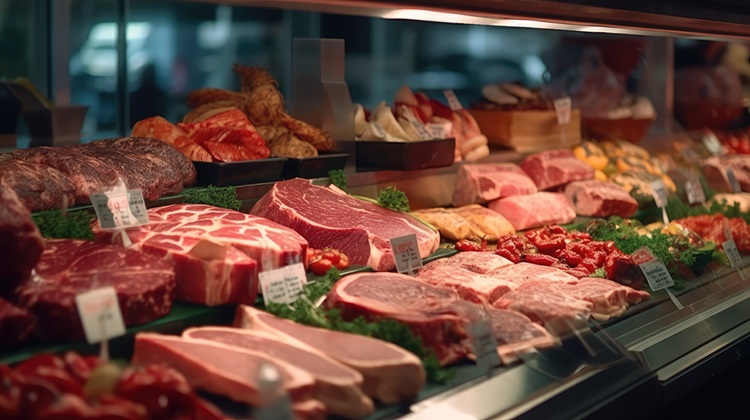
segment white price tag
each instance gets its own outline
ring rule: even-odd
[[[685,188],[689,204],[700,204],[705,203],[706,199],[705,193],[699,180],[695,177],[691,177],[685,184]]]
[[[461,103],[453,90],[444,90],[443,93],[447,100],[450,108],[454,111],[459,111],[463,109],[463,107]]]
[[[404,116],[414,128],[423,140],[427,140],[432,139],[432,137],[425,127],[415,116],[411,109],[406,106],[402,106],[402,113]]]
[[[719,155],[723,153],[723,148],[719,140],[713,132],[709,132],[704,135],[702,140],[705,146],[711,154],[715,155]]]
[[[668,201],[667,196],[666,188],[662,180],[658,180],[650,183],[651,188],[653,197],[658,208],[662,208],[666,207]]]
[[[77,308],[82,324],[83,329],[88,343],[92,344],[120,336],[125,335],[126,329],[121,312],[115,289],[112,287],[105,287],[87,292],[77,295],[75,299]]]
[[[726,168],[726,174],[728,182],[730,186],[731,192],[737,194],[742,192],[741,187],[732,168]]]
[[[449,136],[445,126],[441,124],[437,124],[427,123],[426,128],[432,137],[436,139],[442,139],[449,138]]]
[[[557,120],[559,125],[565,125],[569,123],[571,119],[571,115],[572,101],[570,97],[564,97],[554,101],[554,107],[556,111],[557,115]]]
[[[398,273],[409,273],[413,275],[414,271],[422,267],[422,261],[419,250],[416,234],[407,235],[390,239],[390,243],[393,251],[396,267]]]
[[[280,268],[261,272],[259,274],[259,279],[261,291],[265,304],[272,303],[278,303],[289,304],[295,302],[299,297],[307,280],[303,263],[298,263]]]
[[[654,260],[643,263],[639,265],[646,278],[649,285],[652,291],[656,291],[674,286],[674,282],[666,267],[662,261],[658,259],[654,259]]]
[[[477,365],[486,370],[489,371],[495,366],[502,364],[497,351],[497,341],[492,331],[490,324],[486,320],[484,321],[471,323],[468,327],[468,332],[472,340],[473,351],[476,358]]]
[[[721,244],[727,256],[732,267],[738,270],[742,268],[742,259],[734,240],[731,238]]]
[[[90,195],[91,200],[94,208],[101,228],[105,230],[111,230],[144,225],[149,223],[148,215],[144,199],[141,190],[129,190],[125,192],[94,193]]]

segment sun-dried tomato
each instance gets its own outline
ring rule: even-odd
[[[503,257],[514,263],[518,263],[521,259],[519,254],[514,251],[507,248],[498,248],[495,252],[495,254]]]
[[[522,261],[534,264],[547,266],[551,266],[559,261],[558,259],[548,255],[542,254],[524,254],[520,256]]]
[[[467,252],[465,251],[474,252],[479,252],[487,250],[486,246],[484,247],[480,244],[476,242],[464,239],[463,239],[455,243],[455,249],[462,252]]]
[[[584,258],[584,257],[575,252],[570,249],[566,249],[560,250],[558,258],[567,264],[572,267],[576,267]]]
[[[592,259],[595,263],[597,267],[603,267],[606,261],[607,253],[602,251],[593,251],[586,256],[586,257]]]
[[[574,240],[592,240],[591,235],[585,232],[576,231],[572,231],[567,234],[569,239]]]
[[[589,274],[593,273],[599,267],[593,259],[587,257],[582,260],[575,268],[586,272]]]

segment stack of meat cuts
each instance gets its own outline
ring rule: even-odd
[[[155,200],[163,196],[181,192],[184,186],[194,185],[196,178],[196,172],[192,162],[170,145],[157,140],[127,137],[123,138],[99,140],[83,145],[60,147],[42,147],[16,151],[7,159],[0,160],[0,176],[18,195],[25,206],[31,211],[38,211],[90,203],[89,194],[112,190],[118,184],[130,189],[140,189],[147,200]]]
[[[416,233],[420,256],[424,259],[436,250],[439,244],[439,234],[407,214],[400,213],[351,197],[334,187],[329,188],[313,185],[310,180],[300,179],[293,179],[276,183],[270,191],[256,203],[251,213],[275,221],[296,231],[309,242],[311,247],[320,249],[330,247],[338,249],[345,253],[353,265],[367,265],[378,271],[387,271],[395,268],[394,256],[389,241],[392,238]]]
[[[184,301],[212,306],[230,303],[254,303],[257,293],[258,272],[281,267],[298,262],[306,263],[307,241],[292,230],[263,218],[235,211],[203,205],[177,204],[149,209],[150,224],[126,230],[134,249],[170,260],[174,265],[177,281],[176,299]],[[109,231],[96,231],[98,240],[104,242],[121,241],[122,236]]]

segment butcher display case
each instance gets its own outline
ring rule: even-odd
[[[715,49],[750,45],[750,13],[740,0],[718,0],[686,4],[682,2],[612,1],[392,1],[286,0],[272,2],[244,0],[121,0],[102,2],[68,0],[56,2],[28,2],[29,20],[43,9],[53,21],[41,26],[47,35],[26,38],[51,54],[26,57],[26,61],[47,68],[46,74],[35,74],[38,68],[5,71],[28,77],[59,106],[83,105],[89,108],[80,136],[81,141],[128,134],[135,120],[158,114],[176,121],[189,110],[184,99],[188,91],[202,86],[235,87],[231,69],[234,62],[267,67],[291,105],[311,120],[325,121],[333,131],[352,134],[352,127],[341,127],[341,109],[349,110],[354,102],[374,107],[404,84],[433,96],[450,89],[466,107],[475,102],[483,85],[507,81],[528,85],[548,84],[580,62],[565,61],[573,45],[596,45],[609,67],[623,68],[625,89],[648,98],[655,113],[643,126],[612,125],[581,115],[580,127],[617,134],[652,150],[671,153],[675,143],[706,134],[705,126],[717,131],[745,129],[748,118],[746,90],[750,77],[739,64],[727,82]],[[428,383],[415,402],[379,407],[370,418],[455,419],[522,418],[643,417],[671,403],[746,358],[750,338],[750,258],[746,254],[736,267],[711,265],[697,273],[690,272],[678,291],[660,290],[615,318],[588,322],[563,337],[557,347],[522,352],[517,362],[489,369],[469,361],[452,367],[453,377],[442,383]],[[460,162],[450,164],[455,143],[441,138],[450,156],[419,161],[422,169],[400,170],[368,167],[357,169],[353,138],[336,137],[342,151],[353,156],[344,167],[350,194],[373,198],[386,186],[394,186],[406,194],[413,209],[451,206]],[[115,353],[127,357],[132,347],[132,336],[139,331],[179,332],[189,326],[231,322],[229,310],[182,305],[162,320],[128,331],[128,335],[113,343]],[[341,60],[319,60],[311,66],[294,41],[300,39],[322,41],[344,39],[345,47]],[[273,188],[275,181],[233,185],[245,211]],[[482,163],[520,162],[527,152],[490,139],[491,152]],[[16,363],[49,346],[2,354],[4,362]],[[315,72],[325,89],[325,95],[301,82],[307,72]],[[636,214],[647,224],[662,217],[653,206]],[[181,194],[153,201],[152,206],[180,202]],[[80,344],[50,348],[55,351],[93,349]],[[331,183],[317,172],[311,181],[318,186]],[[346,75],[335,83],[316,73],[334,74]],[[25,147],[30,140],[21,127],[18,144]],[[319,95],[312,107],[304,95]],[[738,91],[736,100],[725,96],[728,90]],[[400,155],[384,159],[402,164]]]

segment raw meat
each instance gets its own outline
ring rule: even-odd
[[[75,202],[75,185],[69,177],[56,169],[48,166],[27,162],[17,159],[0,159],[0,180],[16,192],[19,199],[29,211],[39,211],[72,206]]]
[[[48,166],[58,170],[69,177],[75,185],[75,203],[80,204],[90,203],[90,194],[109,190],[117,184],[119,175],[115,169],[96,158],[75,152],[75,148],[61,147],[38,147],[19,150],[13,153],[13,157],[29,162]]]
[[[568,150],[552,150],[533,154],[526,157],[521,164],[521,168],[527,173],[537,186],[540,191],[548,190],[577,180],[586,180],[593,179],[594,175],[594,171],[589,165],[575,157],[572,151]]]
[[[576,214],[581,216],[602,217],[619,216],[625,218],[631,217],[638,210],[638,203],[625,189],[614,183],[595,180],[589,180],[585,181],[575,181],[570,183],[565,186],[564,193],[567,198],[575,209]]]
[[[587,301],[593,304],[591,311],[592,317],[601,321],[605,321],[612,317],[617,317],[623,314],[628,307],[649,299],[650,295],[648,292],[637,290],[606,279],[596,278],[584,278],[574,285],[564,285],[562,288],[567,295],[583,300]]]
[[[134,354],[131,363],[137,365],[146,365],[150,364],[165,365],[176,370],[185,376],[191,387],[226,396],[236,401],[246,403],[256,407],[268,404],[258,382],[260,370],[263,365],[270,365],[278,371],[284,389],[294,402],[306,401],[313,396],[316,381],[310,374],[288,363],[270,357],[262,353],[206,340],[191,339],[187,340],[179,337],[152,333],[140,333],[136,335]]]
[[[423,266],[419,271],[419,276],[433,270],[437,270],[449,275],[452,268],[461,268],[476,273],[483,274],[493,270],[508,266],[513,264],[512,262],[503,257],[490,252],[461,252],[451,257],[437,259]]]
[[[734,192],[727,176],[726,169],[731,168],[737,180],[741,190],[746,192],[750,190],[750,158],[739,155],[726,155],[705,159],[702,163],[702,170],[711,188],[720,192]]]
[[[378,339],[346,333],[310,327],[279,318],[267,313],[246,305],[242,305],[238,307],[234,323],[236,327],[268,332],[277,336],[282,340],[290,344],[322,353],[360,372],[364,378],[363,389],[366,394],[387,404],[392,404],[404,400],[410,400],[417,396],[425,383],[426,374],[420,360],[413,354],[399,347]]]
[[[568,200],[563,194],[546,192],[540,192],[535,194],[519,196],[514,196],[493,201],[488,204],[489,208],[499,213],[509,221],[517,231],[543,226],[549,224],[564,224],[569,223],[575,219],[576,213]]]
[[[178,286],[177,299],[211,306],[229,303],[254,303],[257,291],[258,272],[281,267],[298,262],[306,263],[307,241],[292,230],[263,218],[231,210],[204,205],[186,204],[177,204],[149,209],[150,224],[128,230],[128,234],[135,248],[167,258],[175,262]],[[119,241],[120,237],[112,232],[96,231],[100,241]]]
[[[16,291],[18,305],[36,316],[39,321],[35,333],[39,338],[47,340],[71,340],[83,338],[83,332],[75,303],[75,295],[95,289],[110,286],[115,288],[125,324],[131,326],[144,324],[166,315],[170,310],[175,286],[174,271],[169,262],[131,249],[85,241],[71,240],[48,240],[45,244],[45,250],[31,279],[21,284]]]
[[[35,318],[27,311],[15,306],[4,299],[0,298],[0,337],[3,337],[0,341],[0,350],[8,350],[25,342],[29,337],[35,325]]]
[[[361,390],[363,379],[362,375],[356,371],[316,351],[309,350],[283,341],[275,335],[269,333],[238,328],[216,327],[201,327],[189,329],[183,332],[182,337],[189,339],[205,339],[262,353],[277,360],[290,363],[310,373],[315,379],[317,383],[315,397],[325,404],[329,413],[350,418],[361,418],[373,413],[374,409],[373,403]]]
[[[186,131],[188,138],[207,150],[215,160],[227,162],[268,158],[271,152],[266,145],[264,140],[247,117],[244,112],[236,108],[230,108],[197,122],[191,123],[179,123],[178,126]]]
[[[358,273],[344,277],[330,291],[325,302],[328,307],[339,309],[344,319],[351,320],[363,315],[367,319],[394,319],[407,325],[417,336],[421,337],[424,346],[433,350],[441,365],[453,363],[465,358],[471,353],[471,343],[462,318],[448,312],[438,315],[439,309],[454,301],[460,299],[458,294],[450,288],[434,286],[406,275],[391,273]]]
[[[458,267],[452,267],[448,269],[436,269],[425,271],[421,271],[416,278],[436,286],[442,286],[451,288],[455,290],[461,298],[467,301],[479,304],[487,304],[493,302],[512,290],[518,287],[516,284],[505,280],[488,276],[474,272]]]
[[[521,263],[511,265],[503,267],[484,273],[489,276],[505,280],[516,284],[521,285],[529,281],[540,280],[551,282],[557,282],[567,284],[574,284],[579,281],[577,278],[557,268],[552,267],[521,262]]]
[[[297,231],[315,248],[333,247],[342,250],[348,257],[352,265],[367,265],[378,271],[387,271],[395,268],[395,261],[389,241],[392,238],[416,233],[421,258],[425,258],[438,248],[440,236],[420,222],[406,214],[396,212],[371,203],[356,199],[334,189],[313,185],[310,180],[296,178],[276,183],[268,193],[256,203],[252,210],[253,214],[267,218]]]
[[[534,182],[518,165],[511,163],[500,163],[498,164],[465,164],[460,166],[457,173],[453,198],[453,206],[458,207],[470,204],[482,204],[497,199],[514,195],[524,195],[538,192]]]
[[[474,238],[491,242],[497,242],[501,236],[515,234],[515,228],[501,214],[480,205],[468,205],[450,210],[462,216],[469,224]]]
[[[0,179],[0,256],[0,292],[0,296],[10,296],[15,287],[22,282],[27,280],[38,261],[44,249],[44,244],[40,233],[31,218],[29,210],[22,204],[14,190],[8,187]]]
[[[166,143],[156,139],[133,137],[121,137],[123,138],[96,140],[87,144],[86,147],[93,148],[99,147],[108,148],[113,148],[122,151],[126,151],[147,158],[156,157],[167,166],[175,168],[178,172],[183,185],[187,187],[194,185],[197,179],[197,172],[192,162],[178,150],[172,146]]]

